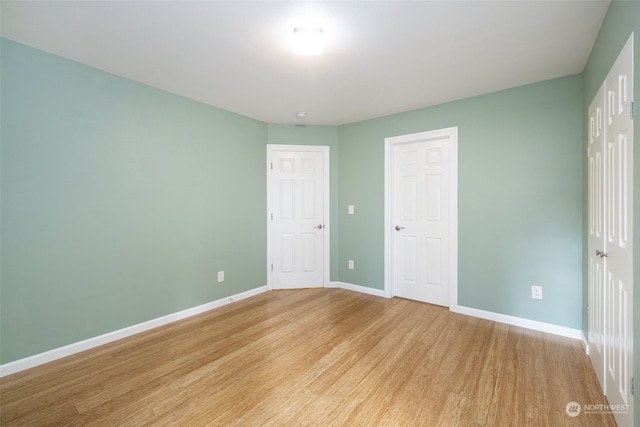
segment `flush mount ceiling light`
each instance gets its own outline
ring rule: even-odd
[[[297,118],[300,119],[305,119],[307,117],[307,113],[303,112],[298,112],[296,115]]]
[[[320,55],[323,51],[323,30],[320,28],[310,28],[296,27],[293,31],[292,49],[295,54],[300,55]]]

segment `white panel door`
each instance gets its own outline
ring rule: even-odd
[[[323,287],[325,283],[325,234],[327,230],[325,223],[325,164],[325,153],[321,151],[274,151],[270,153],[269,171],[270,177],[270,252],[271,256],[270,275],[272,288],[279,289]]]
[[[605,229],[605,295],[606,308],[605,332],[606,365],[605,393],[611,405],[630,405],[632,409],[631,378],[633,374],[633,249],[632,244],[633,228],[633,121],[631,117],[633,94],[633,37],[626,44],[605,81],[605,185]],[[633,418],[631,409],[626,414],[621,412],[615,414],[619,425],[632,425]]]
[[[392,154],[393,160],[393,221],[394,225],[393,240],[393,285],[394,295],[449,307],[450,190],[449,141],[451,137],[447,132],[422,133],[417,141],[394,145]]]
[[[588,281],[589,285],[588,290],[589,295],[588,310],[589,331],[588,335],[589,355],[601,385],[605,388],[604,362],[605,352],[604,347],[605,301],[604,280],[605,276],[604,259],[601,255],[605,247],[604,229],[605,225],[604,218],[605,185],[604,180],[604,112],[605,108],[604,87],[602,87],[596,95],[589,108],[588,152]]]
[[[633,396],[632,392],[633,360],[633,147],[633,34],[617,59],[589,108],[588,151],[588,239],[589,291],[588,295],[589,325],[588,341],[590,357],[609,403],[614,408],[613,412],[619,426],[633,426]]]

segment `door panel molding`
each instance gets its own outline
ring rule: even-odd
[[[328,146],[300,145],[267,144],[266,149],[267,219],[267,288],[270,290],[274,289],[274,276],[273,272],[274,256],[274,234],[273,213],[275,208],[274,203],[274,195],[272,189],[273,182],[271,165],[274,157],[274,153],[282,152],[303,153],[323,153],[323,173],[322,205],[323,217],[322,226],[323,252],[322,268],[323,274],[323,287],[329,287],[330,283],[330,234],[331,230],[330,223],[330,151]],[[302,207],[302,215],[306,216],[308,212],[318,200],[304,199]],[[306,259],[301,264],[303,268],[311,268],[312,260]],[[309,241],[308,236],[302,236],[301,244],[308,246]],[[302,185],[312,186],[312,182],[303,182]]]
[[[449,283],[449,309],[454,312],[458,310],[458,278],[457,273],[458,253],[458,127],[452,127],[443,129],[385,138],[385,149],[384,216],[384,296],[390,299],[394,294],[393,284],[394,278],[394,249],[393,244],[395,231],[393,202],[394,198],[394,148],[401,145],[433,139],[446,139],[449,150],[449,160],[448,164],[450,173],[448,189],[450,195],[448,208],[449,212],[449,245],[448,249],[449,261],[448,271]],[[433,158],[428,157],[429,161],[436,160],[437,153],[433,153]]]

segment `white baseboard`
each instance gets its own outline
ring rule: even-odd
[[[267,286],[262,286],[248,291],[174,313],[154,319],[135,325],[101,335],[28,357],[4,364],[0,366],[0,378],[15,373],[78,353],[93,348],[152,329],[161,326],[199,314],[231,303],[240,300],[268,291]]]
[[[265,292],[269,290],[267,286],[262,286],[248,291],[188,309],[95,337],[8,363],[0,366],[0,378],[15,373],[59,359],[158,327],[180,320]],[[503,323],[580,340],[584,342],[588,352],[587,341],[582,331],[578,329],[569,328],[537,321],[462,306],[450,307],[453,312]],[[385,298],[385,291],[381,290],[342,282],[331,282],[329,288],[340,288]]]
[[[358,285],[351,284],[343,282],[331,282],[329,286],[331,288],[340,288],[353,291],[367,294],[381,297],[385,297],[385,293],[384,290],[376,289]]]
[[[523,327],[525,328],[585,341],[585,338],[582,330],[565,327],[537,321],[512,316],[461,306],[451,308],[451,311],[462,314],[494,321],[511,325]]]

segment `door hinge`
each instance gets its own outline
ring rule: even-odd
[[[271,270],[273,273],[273,264],[271,264]]]
[[[634,377],[631,377],[631,394],[634,395]]]
[[[270,217],[273,222],[273,213],[271,213]]]
[[[633,120],[634,120],[635,114],[634,108],[634,104],[633,100],[630,104],[630,119]]]
[[[270,169],[273,170],[273,162],[271,162],[270,165]]]

